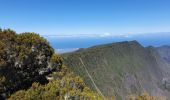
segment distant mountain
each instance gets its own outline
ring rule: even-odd
[[[62,55],[64,60],[65,65],[69,66],[74,72],[84,78],[86,84],[90,86],[91,88],[96,89],[96,87],[106,96],[110,96],[114,95],[118,99],[116,100],[121,100],[125,98],[126,95],[135,94],[139,94],[145,91],[146,91],[156,96],[163,96],[170,97],[170,92],[167,92],[170,90],[169,79],[169,72],[170,72],[168,64],[162,59],[157,51],[154,47],[146,47],[146,48],[141,45],[136,41],[124,41],[126,42],[122,42],[100,45],[96,46],[85,49],[81,49],[75,52],[71,53],[67,53]]]
[[[160,46],[162,47],[158,47],[157,49],[162,58],[169,64],[170,64],[170,46]]]

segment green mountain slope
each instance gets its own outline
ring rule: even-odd
[[[170,46],[160,46],[162,47],[158,47],[157,50],[162,58],[169,64],[170,64]]]
[[[75,73],[79,75],[84,79],[86,84],[95,90],[96,89],[95,84],[99,90],[106,96],[110,96],[115,95],[115,96],[118,100],[123,99],[124,99],[126,95],[135,94],[139,94],[145,91],[146,91],[156,96],[168,96],[169,92],[166,90],[168,86],[165,84],[164,86],[164,82],[167,81],[167,77],[169,76],[168,72],[169,72],[168,66],[162,59],[159,55],[157,51],[153,47],[149,47],[145,48],[142,46],[136,41],[129,41],[131,42],[126,41],[126,42],[113,43],[109,44],[101,45],[85,49],[82,49],[72,53],[63,54],[64,64],[69,66]]]

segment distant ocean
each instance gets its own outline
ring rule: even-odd
[[[156,46],[156,47],[164,45],[170,45],[170,33],[166,32],[167,33],[163,32],[165,33],[149,33],[134,35],[135,34],[126,35],[122,35],[112,36],[112,35],[104,37],[99,37],[91,36],[93,37],[88,36],[70,37],[59,37],[55,36],[45,37],[50,43],[54,49],[55,49],[57,53],[62,53],[71,52],[79,49],[80,48],[87,48],[96,45],[104,44],[109,43],[124,41],[129,41],[136,40],[144,46]]]

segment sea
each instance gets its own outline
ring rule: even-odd
[[[145,47],[149,46],[160,47],[158,46],[170,45],[170,32],[161,32],[157,33],[153,33],[137,34],[130,34],[122,35],[124,34],[118,35],[110,35],[99,37],[101,36],[81,36],[83,35],[74,37],[71,36],[67,37],[69,36],[63,37],[59,36],[45,36],[45,37],[49,42],[54,49],[55,49],[56,53],[63,53],[72,52],[77,50],[81,48],[86,48],[97,45],[111,43],[119,42],[124,41],[131,41],[135,40],[139,42],[139,43]]]

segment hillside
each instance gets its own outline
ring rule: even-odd
[[[106,96],[110,96],[114,95],[118,100],[123,99],[128,95],[133,94],[139,94],[145,91],[146,91],[155,96],[167,96],[167,98],[170,94],[168,91],[169,87],[168,88],[167,82],[169,75],[169,69],[167,64],[162,59],[159,54],[155,49],[154,47],[148,47],[146,48],[142,46],[136,41],[124,41],[126,42],[121,42],[102,45],[100,45],[92,47],[85,49],[81,49],[75,52],[71,53],[63,54],[62,56],[64,60],[64,64],[69,66],[74,72],[75,73],[79,75],[84,79],[86,84],[95,90],[96,89],[95,84],[99,90]]]
[[[162,58],[169,64],[170,64],[170,46],[160,46],[162,47],[158,47],[157,50]]]

